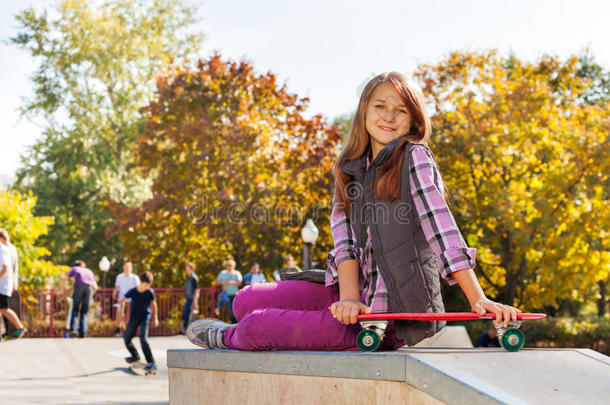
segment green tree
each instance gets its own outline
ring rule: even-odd
[[[142,177],[134,162],[135,141],[142,127],[142,118],[139,109],[146,104],[154,88],[154,77],[174,59],[189,59],[197,52],[202,36],[190,32],[194,22],[195,8],[183,5],[182,0],[65,0],[58,2],[52,19],[46,9],[38,14],[32,9],[27,9],[15,16],[21,27],[12,42],[30,53],[40,63],[32,78],[34,95],[23,104],[23,114],[40,122],[43,129],[42,137],[22,159],[23,167],[17,172],[18,188],[32,190],[37,197],[36,214],[54,217],[55,222],[43,243],[51,252],[55,261],[67,263],[78,257],[95,263],[104,255],[117,257],[121,248],[117,238],[105,239],[103,230],[113,223],[106,203],[110,199],[130,205],[138,203],[149,196],[150,180]]]
[[[1,226],[9,232],[11,242],[17,248],[19,256],[19,270],[20,288],[42,288],[53,282],[53,278],[68,268],[64,266],[57,266],[44,258],[51,252],[37,244],[37,240],[42,236],[46,235],[54,220],[50,217],[40,217],[33,214],[36,199],[31,192],[27,194],[22,194],[14,190],[0,192],[0,222]]]
[[[353,115],[355,114],[346,114],[348,113],[337,116],[334,120],[332,124],[337,126],[342,135],[342,143],[345,143],[352,123]]]
[[[610,170],[608,156],[609,104],[595,97],[595,103],[588,103],[585,95],[596,94],[594,81],[582,71],[583,65],[576,56],[563,60],[545,55],[534,63],[523,62],[513,56],[504,58],[491,51],[483,53],[453,53],[437,64],[420,66],[416,75],[430,98],[435,128],[435,149],[454,205],[457,218],[469,243],[478,248],[476,271],[488,292],[504,302],[528,309],[557,304],[559,299],[589,297],[599,280],[608,280],[610,269],[609,235],[610,213],[607,189]]]
[[[113,207],[119,233],[128,254],[140,262],[144,268],[153,270],[167,283],[177,283],[183,279],[182,266],[185,261],[194,261],[210,281],[228,256],[234,256],[242,270],[257,260],[266,272],[281,266],[283,253],[299,257],[302,246],[300,230],[306,219],[313,217],[321,232],[313,258],[322,263],[332,243],[329,222],[333,180],[331,170],[341,137],[338,127],[329,125],[320,115],[307,119],[303,115],[308,101],[288,92],[285,85],[280,86],[272,73],[256,74],[248,63],[225,61],[216,56],[201,62],[196,70],[179,67],[158,79],[157,98],[145,109],[148,120],[145,131],[139,139],[139,163],[146,174],[155,174],[152,198],[134,209],[118,204]]]

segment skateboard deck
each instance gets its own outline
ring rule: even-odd
[[[153,369],[149,371],[145,370],[146,364],[140,361],[135,361],[137,362],[129,363],[129,369],[133,374],[140,375],[156,375],[156,369]]]
[[[452,321],[475,320],[495,320],[497,316],[493,313],[487,313],[482,315],[470,312],[454,312],[452,313],[392,313],[362,314],[358,316],[358,320],[363,329],[357,336],[357,345],[363,351],[374,351],[379,348],[383,339],[387,325],[390,320],[429,321]],[[501,346],[508,351],[517,351],[522,348],[525,342],[525,336],[519,328],[522,320],[532,320],[545,318],[547,314],[539,313],[517,313],[517,321],[509,321],[508,327],[498,326],[496,328]]]

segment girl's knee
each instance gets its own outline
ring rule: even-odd
[[[269,350],[273,347],[271,345],[272,337],[274,332],[273,328],[268,327],[268,323],[266,320],[266,310],[254,310],[251,312],[247,313],[235,328],[232,341],[236,348],[242,350]]]
[[[232,306],[233,314],[239,322],[249,311],[249,305],[248,305],[251,288],[251,286],[247,286],[242,289],[238,291],[233,300]]]

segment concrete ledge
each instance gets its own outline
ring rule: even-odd
[[[219,403],[209,397],[213,390],[242,403],[300,403],[305,396],[310,403],[392,403],[388,398],[403,398],[402,403],[491,404],[606,404],[610,394],[610,358],[587,349],[526,349],[513,354],[499,349],[446,349],[410,348],[392,352],[369,353],[353,352],[253,352],[189,350],[168,350],[168,364],[170,375],[170,404],[189,403],[207,392],[208,403]],[[253,400],[252,384],[265,384],[266,394],[257,401]],[[362,390],[361,397],[346,396],[345,402],[340,399],[353,389]],[[229,384],[235,380],[240,384]]]

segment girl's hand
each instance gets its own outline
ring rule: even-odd
[[[369,314],[371,313],[371,308],[357,300],[349,299],[343,299],[332,304],[329,309],[333,316],[335,318],[341,323],[346,325],[353,324],[357,323],[357,317],[360,313]]]
[[[484,298],[474,302],[471,306],[472,312],[482,315],[488,312],[494,313],[497,316],[493,326],[498,327],[503,321],[503,327],[507,327],[510,320],[517,320],[516,313],[522,311],[514,307],[492,301],[487,298]]]

